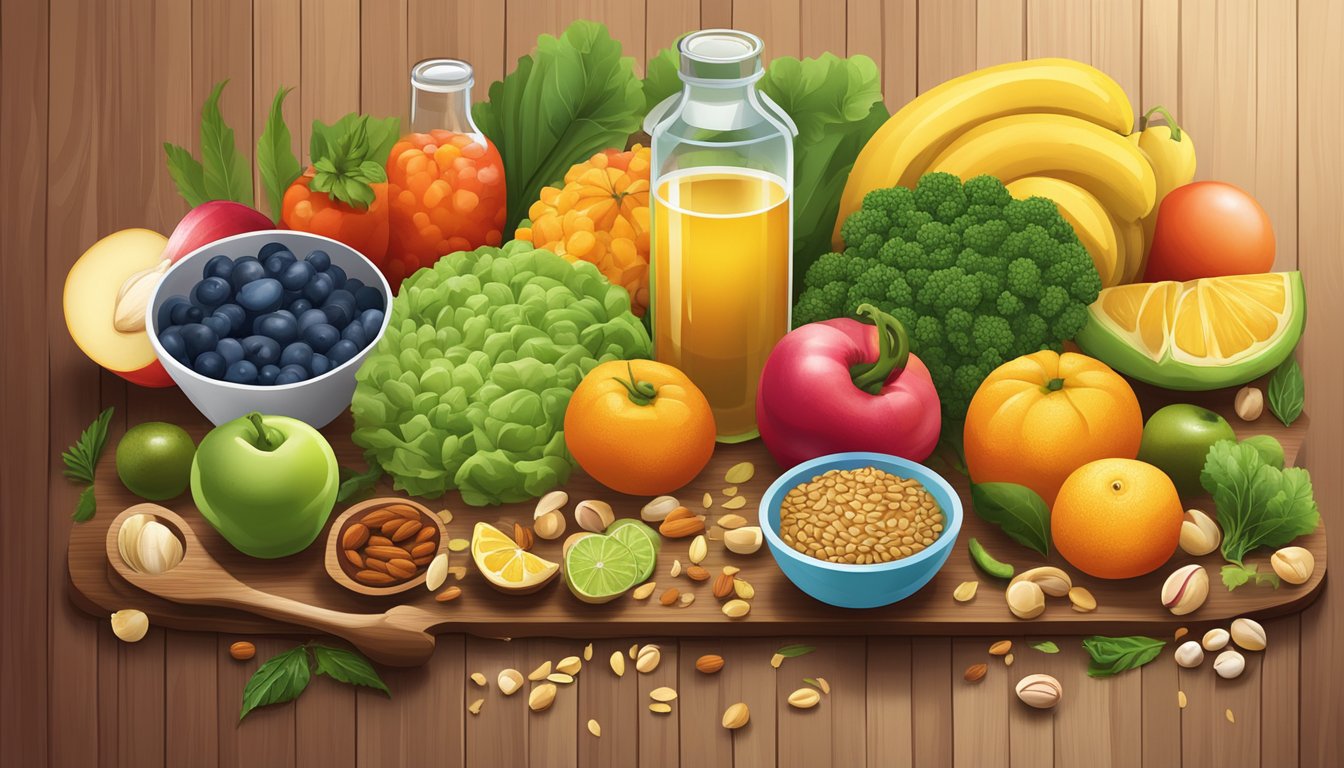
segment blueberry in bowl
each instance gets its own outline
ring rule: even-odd
[[[198,409],[216,425],[253,411],[292,416],[321,428],[349,406],[357,368],[386,329],[392,295],[387,282],[373,264],[356,251],[337,241],[299,231],[267,230],[220,239],[182,258],[165,274],[149,304],[146,318],[152,345],[169,374]]]

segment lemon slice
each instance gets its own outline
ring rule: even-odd
[[[1293,352],[1305,323],[1305,303],[1300,272],[1285,272],[1206,278],[1182,283],[1170,281],[1118,286],[1104,289],[1089,310],[1089,321],[1075,341],[1084,352],[1139,380],[1170,389],[1203,390],[1242,384],[1270,371]]]
[[[508,592],[526,593],[538,590],[559,573],[559,564],[544,559],[520,548],[512,538],[487,523],[479,522],[474,528],[471,545],[472,557],[478,568],[488,581],[495,587]]]

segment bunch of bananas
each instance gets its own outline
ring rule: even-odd
[[[1098,69],[1069,59],[1037,59],[983,68],[944,83],[918,96],[889,118],[862,149],[844,189],[833,238],[836,249],[843,248],[839,227],[869,191],[899,185],[913,187],[921,175],[939,170],[967,178],[987,173],[1001,179],[1015,197],[1043,196],[1055,202],[1093,258],[1105,287],[1134,281],[1142,275],[1158,206],[1167,192],[1192,180],[1196,162],[1192,140],[1161,110],[1169,123],[1134,131],[1134,111],[1121,86]]]

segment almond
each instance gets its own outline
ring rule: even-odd
[[[416,559],[434,555],[438,548],[437,542],[433,541],[425,541],[415,545],[409,552],[411,559]]]
[[[750,720],[750,713],[746,704],[740,702],[732,705],[725,711],[721,720],[722,726],[727,729],[732,730],[740,729],[748,724]]]
[[[977,663],[968,667],[964,673],[964,678],[967,682],[976,683],[984,679],[987,674],[988,669],[988,665],[984,663]]]
[[[371,535],[368,541],[368,546],[393,546],[393,542],[387,537],[380,535]]]
[[[425,526],[421,530],[415,537],[414,541],[415,541],[417,545],[436,539],[438,531],[435,527]]]
[[[361,569],[365,568],[363,556],[358,552],[352,549],[344,549],[344,555],[348,562],[354,565],[356,569]]]
[[[1004,656],[1010,652],[1013,644],[1010,640],[1002,640],[994,643],[988,648],[988,653],[993,656]]]
[[[369,528],[378,527],[389,520],[393,519],[394,515],[389,508],[383,508],[367,513],[360,518],[359,522]]]
[[[698,565],[692,565],[685,569],[686,575],[691,579],[698,582],[702,582],[708,580],[710,576],[709,572],[704,568]]]
[[[699,657],[695,663],[695,668],[700,672],[706,674],[714,674],[720,671],[724,665],[724,660],[721,656],[714,654],[706,654]]]
[[[462,594],[462,591],[460,587],[454,585],[449,587],[442,592],[435,596],[435,601],[443,603],[454,600]]]
[[[807,709],[816,706],[820,701],[821,695],[819,691],[813,688],[807,687],[798,689],[789,695],[787,699],[789,705],[801,709]]]
[[[344,549],[351,550],[357,549],[365,544],[368,540],[370,534],[367,526],[361,523],[355,523],[347,527],[342,537],[342,546]]]
[[[705,529],[703,520],[684,507],[678,507],[669,514],[659,526],[659,533],[668,538],[683,538],[703,533]]]
[[[247,641],[239,641],[231,644],[229,648],[229,654],[233,659],[241,661],[249,660],[255,656],[255,645]]]
[[[364,570],[356,573],[354,578],[358,581],[367,585],[374,586],[387,586],[395,583],[396,578],[386,573],[374,570]]]
[[[392,514],[407,520],[419,520],[419,514],[417,510],[409,505],[398,503],[394,503],[384,507]]]
[[[409,559],[390,559],[387,564],[388,574],[402,580],[410,579],[415,576],[417,569],[416,564]]]
[[[449,563],[448,553],[441,553],[434,558],[427,569],[425,585],[430,592],[437,591],[446,581],[448,575],[447,571]]]
[[[647,582],[633,589],[632,595],[633,599],[642,600],[649,598],[656,587],[656,582]]]
[[[660,597],[660,603],[665,606],[670,606],[677,602],[679,595],[679,591],[676,587],[667,589]]]
[[[714,581],[712,589],[712,593],[715,598],[721,599],[725,598],[734,593],[734,576],[725,573],[719,575]]]
[[[513,528],[513,538],[515,542],[522,550],[526,551],[531,550],[534,544],[534,536],[532,530],[518,523],[514,523]]]
[[[733,599],[724,604],[721,611],[730,618],[741,618],[746,616],[750,610],[750,604],[742,599]]]
[[[539,681],[544,679],[551,674],[552,668],[552,662],[546,660],[528,675],[528,679],[532,681]]]
[[[673,689],[669,687],[659,687],[650,691],[649,695],[652,700],[659,702],[667,703],[677,699],[677,692]]]
[[[385,562],[395,559],[409,559],[412,557],[411,553],[401,547],[395,546],[371,545],[365,548],[365,556],[375,558]]]
[[[698,535],[693,539],[689,549],[688,558],[692,564],[698,565],[703,562],[708,552],[707,543],[704,535]]]

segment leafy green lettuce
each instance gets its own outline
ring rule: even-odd
[[[476,506],[525,501],[566,482],[573,465],[563,437],[564,414],[571,395],[583,376],[600,362],[649,356],[651,344],[647,332],[630,311],[628,292],[609,283],[591,263],[572,264],[548,250],[533,250],[531,243],[515,240],[502,247],[454,253],[407,279],[393,303],[387,332],[360,368],[352,404],[355,426],[352,439],[393,478],[395,487],[416,496],[434,497],[458,488],[465,503]]]
[[[511,234],[543,187],[560,181],[569,167],[611,147],[624,148],[629,136],[638,130],[644,111],[644,97],[630,57],[623,57],[620,43],[612,39],[603,25],[579,19],[559,37],[540,35],[535,53],[519,58],[515,71],[489,87],[489,99],[473,106],[473,117],[479,129],[498,147],[504,164],[507,183],[507,221],[505,231]]]

